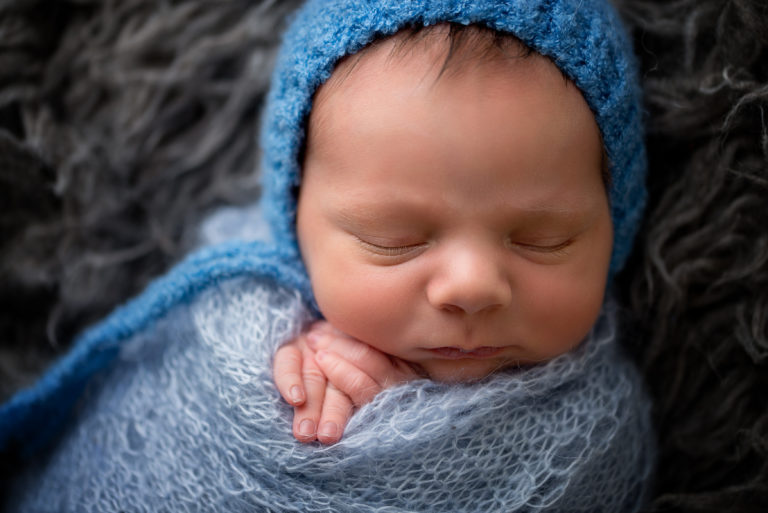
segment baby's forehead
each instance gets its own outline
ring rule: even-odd
[[[541,175],[545,169],[566,170],[570,165],[555,161],[558,155],[574,156],[581,153],[594,155],[594,169],[598,169],[602,154],[598,127],[591,110],[578,89],[565,80],[552,62],[537,54],[530,54],[510,62],[472,61],[457,62],[463,69],[441,74],[441,64],[446,58],[441,52],[450,51],[443,34],[435,34],[442,38],[434,43],[416,40],[414,50],[394,57],[392,51],[399,51],[396,41],[386,41],[357,61],[347,60],[342,66],[357,66],[351,69],[337,69],[340,81],[320,91],[311,112],[302,164],[302,177],[322,175],[324,181],[331,181],[346,192],[359,185],[381,189],[392,184],[387,179],[367,181],[363,177],[390,173],[407,167],[411,182],[421,180],[421,175],[440,180],[440,174],[429,169],[462,170],[462,178],[470,189],[476,173],[486,169],[520,169]],[[525,140],[531,152],[511,152],[510,148],[519,146]],[[509,178],[493,173],[493,181],[499,182]],[[591,134],[586,145],[583,134]]]
[[[312,136],[330,127],[329,118],[344,117],[343,111],[352,104],[366,105],[366,95],[374,102],[377,90],[384,92],[390,87],[396,87],[406,81],[415,88],[434,90],[468,77],[482,84],[490,83],[505,75],[515,80],[530,78],[538,80],[542,71],[569,86],[571,82],[550,59],[532,50],[513,35],[493,30],[481,25],[462,25],[451,23],[443,23],[431,26],[411,27],[399,31],[391,36],[375,40],[356,53],[345,57],[337,62],[329,79],[315,92],[307,123],[307,145]]]

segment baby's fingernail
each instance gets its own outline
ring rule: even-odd
[[[314,422],[308,419],[305,419],[300,423],[299,428],[299,433],[303,436],[310,436],[315,434],[315,427]]]
[[[338,433],[338,427],[335,423],[331,422],[325,422],[321,427],[318,433],[319,436],[326,438],[335,439]]]
[[[293,403],[301,403],[305,400],[304,394],[302,388],[296,385],[290,389],[290,393],[291,397]]]

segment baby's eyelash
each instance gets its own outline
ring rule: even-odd
[[[424,246],[424,243],[396,246],[385,246],[369,242],[359,238],[358,241],[366,248],[378,254],[386,256],[399,256],[407,254]]]
[[[526,250],[540,253],[544,253],[552,255],[557,255],[564,254],[569,246],[573,243],[573,239],[569,239],[558,244],[548,245],[532,244],[515,242],[511,242],[511,244]]]

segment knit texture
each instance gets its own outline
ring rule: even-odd
[[[259,276],[274,280],[298,291],[305,297],[311,297],[309,282],[292,256],[258,242],[247,243],[233,241],[203,249],[191,255],[167,274],[153,282],[140,296],[113,312],[109,317],[86,332],[77,340],[72,350],[48,370],[34,386],[21,391],[0,407],[0,452],[12,449],[26,457],[34,454],[49,443],[71,419],[71,409],[87,383],[98,373],[111,365],[125,339],[150,328],[176,306],[192,301],[203,290],[221,281],[242,276]]]
[[[292,409],[281,400],[272,382],[271,358],[278,343],[297,334],[310,315],[297,291],[276,285],[270,280],[240,278],[211,286],[189,305],[181,304],[150,328],[124,340],[112,371],[92,383],[80,404],[78,417],[44,467],[32,468],[14,484],[8,510],[24,512],[185,511],[369,512],[422,511],[508,512],[513,511],[636,511],[645,497],[652,456],[647,406],[638,374],[617,352],[614,316],[609,306],[584,345],[537,368],[501,372],[478,384],[446,385],[422,380],[386,390],[354,415],[341,442],[329,447],[298,444],[291,435]]]
[[[515,35],[531,48],[548,57],[578,86],[592,110],[601,132],[609,163],[611,178],[610,198],[614,232],[614,244],[610,269],[613,274],[622,268],[630,251],[642,216],[646,197],[645,183],[646,160],[643,137],[641,95],[632,46],[613,8],[605,0],[441,0],[437,1],[415,0],[392,1],[388,0],[310,0],[299,12],[285,37],[278,59],[266,107],[261,142],[264,152],[262,167],[266,209],[277,243],[298,252],[295,230],[296,189],[300,179],[299,157],[304,140],[306,118],[311,109],[313,93],[330,76],[337,61],[344,56],[354,53],[373,40],[396,32],[406,26],[454,22],[466,25],[475,23]]]

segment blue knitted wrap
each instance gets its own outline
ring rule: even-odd
[[[532,49],[551,58],[581,91],[599,126],[608,158],[611,178],[610,199],[614,233],[614,244],[610,270],[613,274],[622,268],[630,252],[640,223],[646,200],[645,177],[646,161],[642,123],[641,91],[631,44],[614,9],[604,0],[310,0],[298,13],[287,33],[277,63],[267,103],[262,134],[264,199],[275,239],[284,248],[298,252],[295,230],[296,191],[300,178],[299,157],[304,140],[306,118],[311,108],[314,91],[329,78],[338,59],[359,50],[374,39],[392,34],[409,25],[431,25],[440,22],[475,23],[515,35]]]
[[[165,511],[206,512],[488,512],[545,511],[637,512],[646,497],[652,461],[648,408],[636,370],[618,352],[615,321],[610,304],[581,347],[538,367],[500,372],[480,383],[448,385],[422,380],[386,390],[354,415],[340,443],[326,447],[296,443],[291,432],[292,409],[282,401],[272,382],[271,358],[279,342],[296,335],[310,314],[297,290],[255,273],[209,286],[189,303],[175,306],[153,324],[123,340],[111,370],[92,381],[79,403],[77,417],[49,458],[31,467],[14,483],[8,510],[35,513],[129,511],[133,513]]]

